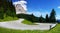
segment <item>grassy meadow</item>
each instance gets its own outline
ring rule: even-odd
[[[8,17],[4,17],[4,19],[0,19],[0,22],[10,21],[17,20],[19,19],[17,17],[13,17],[9,16]]]

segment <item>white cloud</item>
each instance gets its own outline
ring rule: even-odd
[[[58,15],[57,14],[56,19],[60,19],[60,15]]]
[[[60,6],[57,7],[60,8]]]
[[[23,10],[27,10],[27,6],[26,5],[24,5],[28,3],[25,1],[16,1],[18,2],[13,2],[13,4],[14,6],[18,4],[19,4],[25,9]]]

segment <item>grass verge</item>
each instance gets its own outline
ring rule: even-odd
[[[23,24],[32,25],[38,25],[34,23],[32,23],[32,22],[25,19],[26,20],[22,21]]]
[[[0,19],[0,22],[9,21],[18,20],[18,18],[17,17],[13,17],[7,16],[9,17],[4,17],[4,19]]]

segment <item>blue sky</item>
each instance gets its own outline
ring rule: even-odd
[[[59,19],[60,19],[60,0],[24,0],[27,1],[27,8],[28,10],[27,11],[30,15],[32,12],[35,16],[39,17],[41,14],[44,18],[46,14],[50,14],[51,10],[54,8],[56,12],[56,18]],[[12,2],[15,2],[20,0],[12,0]]]

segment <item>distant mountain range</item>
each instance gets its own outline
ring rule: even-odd
[[[60,22],[60,19],[57,19],[57,22]]]

